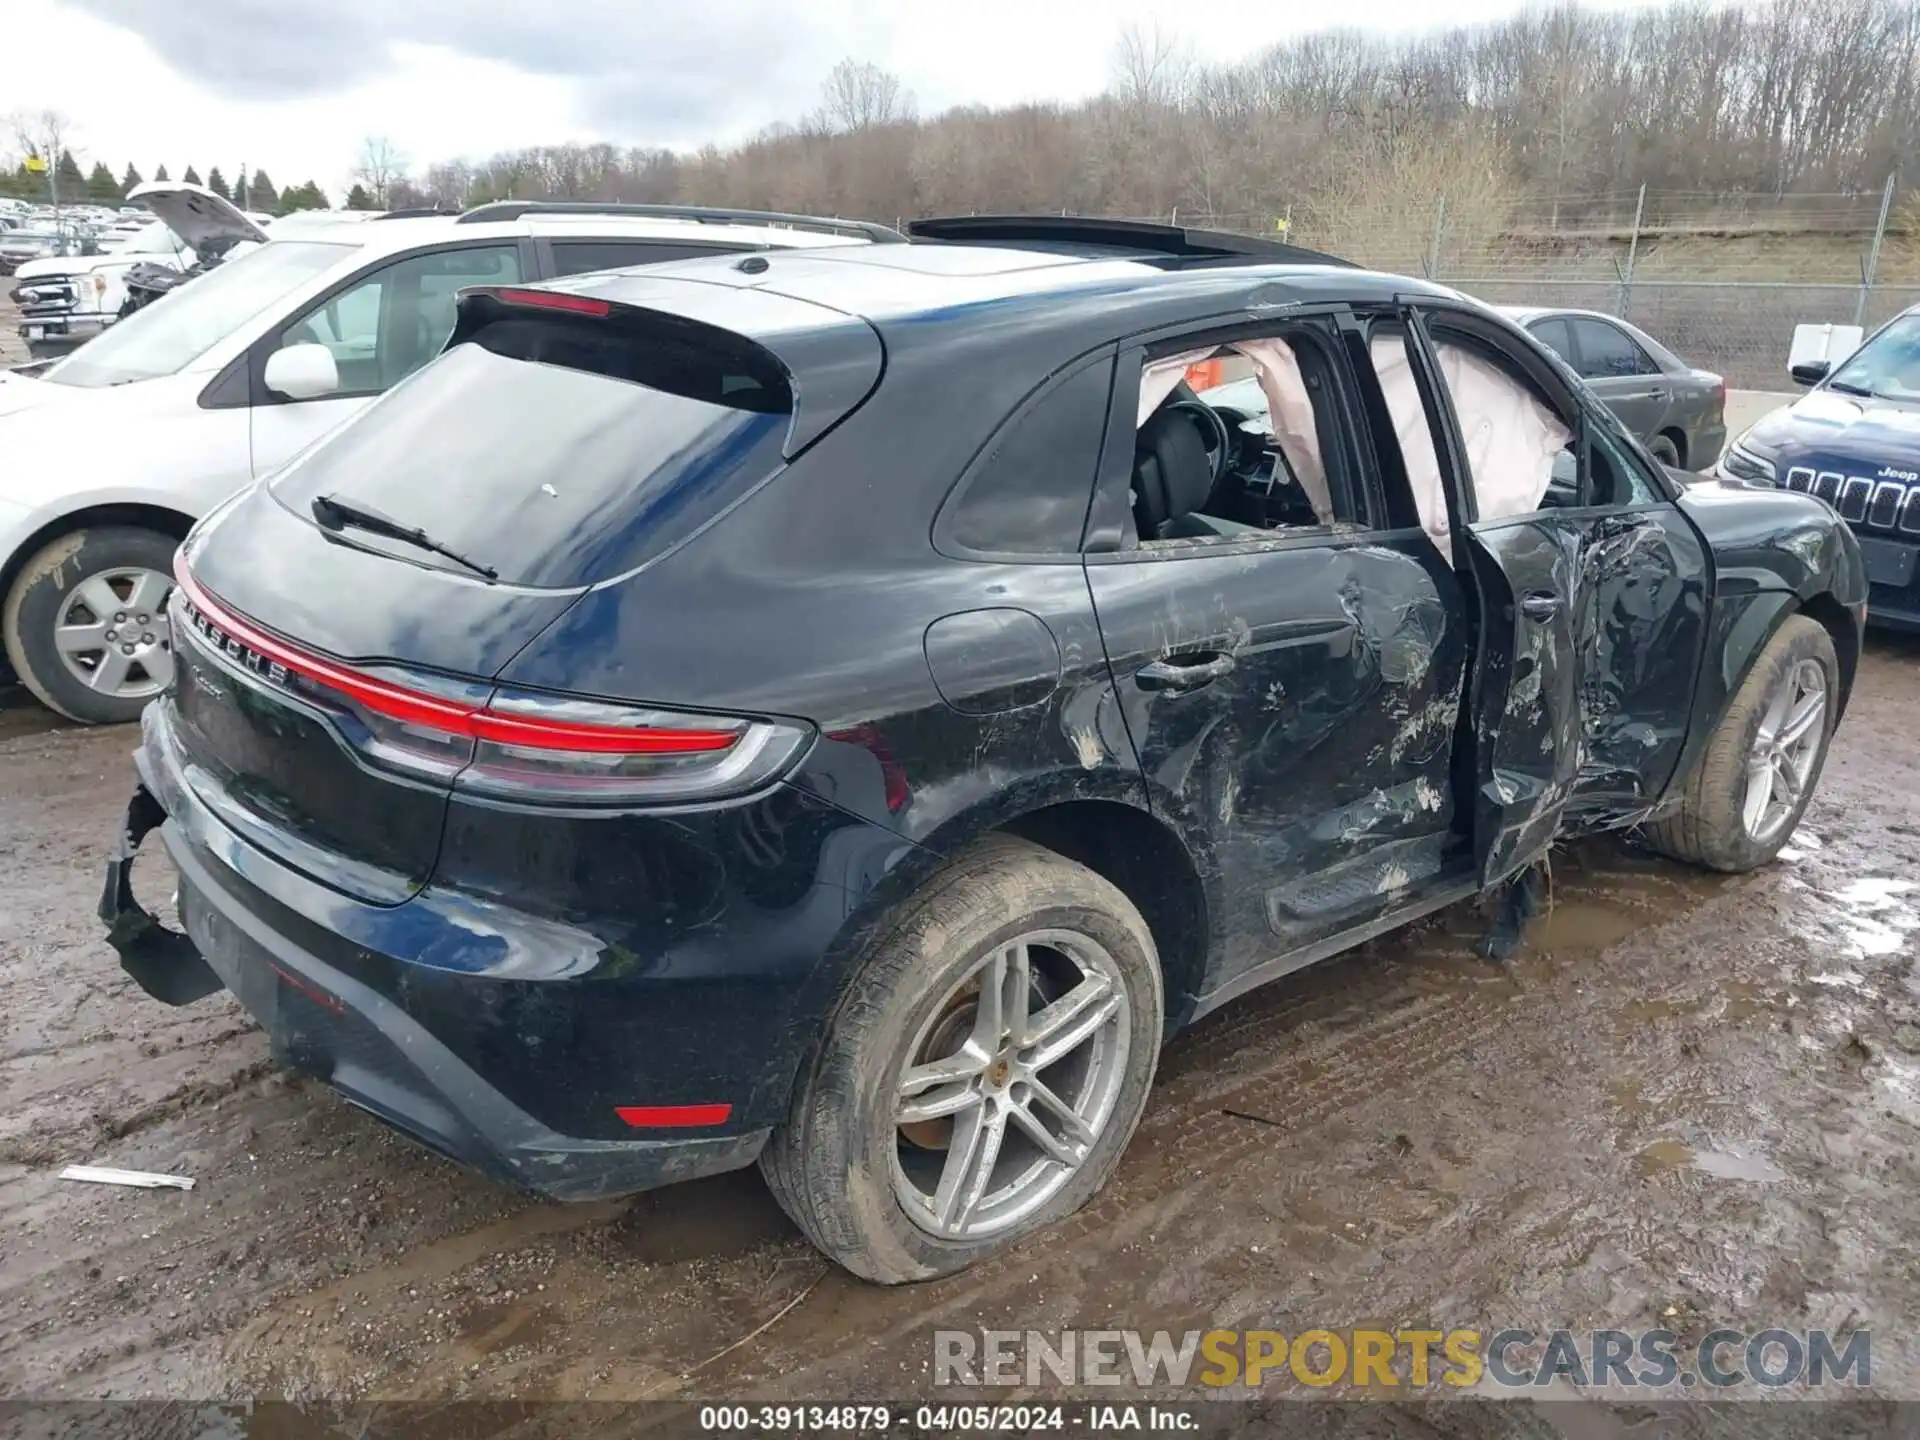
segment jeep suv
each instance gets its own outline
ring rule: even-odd
[[[1682,489],[1560,361],[1511,321],[1450,291],[1265,242],[1117,222],[981,217],[914,225],[914,243],[699,260],[531,287],[497,280],[465,291],[449,348],[406,386],[201,522],[178,556],[175,681],[144,714],[136,788],[101,906],[126,971],[172,1004],[228,988],[270,1034],[276,1053],[427,1144],[525,1187],[566,1200],[620,1193],[759,1162],[778,1200],[824,1251],[864,1277],[899,1282],[959,1269],[1082,1205],[1119,1163],[1168,1035],[1251,988],[1465,898],[1526,878],[1560,837],[1635,825],[1673,856],[1731,871],[1773,858],[1807,806],[1853,679],[1867,589],[1853,536],[1815,497],[1703,480]],[[156,826],[177,869],[184,934],[159,928],[128,886],[134,850]],[[1258,377],[1265,418],[1198,399],[1194,378]]]
[[[93,722],[129,720],[169,682],[174,659],[165,606],[173,550],[196,518],[241,486],[270,472],[432,359],[452,328],[458,291],[475,284],[510,285],[611,267],[746,251],[855,245],[902,238],[884,227],[806,217],[671,207],[497,203],[454,216],[398,216],[349,223],[310,218],[275,223],[273,238],[212,192],[178,186],[149,202],[197,250],[252,248],[116,324],[35,379],[0,374],[0,444],[11,478],[0,498],[0,620],[10,666],[41,701],[71,718]],[[75,461],[77,437],[95,440],[93,462]]]

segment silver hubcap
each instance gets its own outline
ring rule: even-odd
[[[1825,672],[1817,661],[1804,660],[1797,663],[1771,697],[1758,729],[1749,761],[1742,819],[1746,831],[1754,841],[1767,842],[1779,835],[1794,814],[1806,790],[1824,738],[1827,689]]]
[[[114,698],[143,699],[159,694],[173,678],[174,664],[166,602],[173,583],[168,575],[142,566],[104,570],[86,578],[69,593],[55,623],[54,648],[68,671],[91,690]]]
[[[916,1226],[944,1239],[973,1239],[1016,1225],[1044,1206],[1084,1163],[1111,1117],[1128,1069],[1130,1007],[1119,966],[1102,946],[1076,932],[1047,930],[1025,933],[982,959],[934,1008],[917,1033],[893,1088],[897,1137],[893,1165],[896,1196]]]

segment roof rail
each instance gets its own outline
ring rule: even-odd
[[[906,237],[889,227],[872,222],[783,213],[690,206],[598,202],[505,200],[483,204],[461,214],[458,223],[489,223],[511,221],[530,215],[593,215],[684,220],[704,224],[731,224],[776,227],[861,236],[874,243],[903,243]]]
[[[461,211],[455,208],[445,208],[435,205],[404,208],[382,212],[371,216],[372,220],[386,220],[460,215]]]
[[[1231,260],[1356,268],[1351,261],[1287,243],[1220,231],[1193,229],[1145,221],[1073,216],[971,216],[917,219],[907,223],[907,233],[912,240],[958,243],[1022,243],[1045,242],[1090,245],[1137,251],[1194,261]]]

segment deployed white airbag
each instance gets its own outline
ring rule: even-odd
[[[1503,519],[1537,510],[1550,482],[1554,462],[1572,436],[1560,418],[1520,380],[1462,347],[1442,343],[1436,346],[1441,370],[1458,420],[1481,521]],[[1445,555],[1451,556],[1449,525],[1436,448],[1402,337],[1382,335],[1375,338],[1370,350],[1397,434],[1421,524]]]

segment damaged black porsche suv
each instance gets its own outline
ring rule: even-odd
[[[125,968],[171,1004],[231,990],[288,1062],[445,1154],[554,1198],[600,1197],[759,1162],[779,1202],[817,1245],[860,1276],[895,1283],[957,1270],[1081,1206],[1107,1180],[1140,1116],[1164,1038],[1252,987],[1527,873],[1559,837],[1632,825],[1674,857],[1737,872],[1771,860],[1807,805],[1856,669],[1866,588],[1855,540],[1813,497],[1669,476],[1549,352],[1495,312],[1443,289],[1270,243],[1133,223],[974,218],[918,224],[911,244],[700,260],[464,294],[446,353],[327,440],[203,521],[181,551],[173,603],[179,674],[144,716],[138,784],[102,907]],[[159,926],[128,886],[134,849],[156,827],[178,871],[183,934]]]

